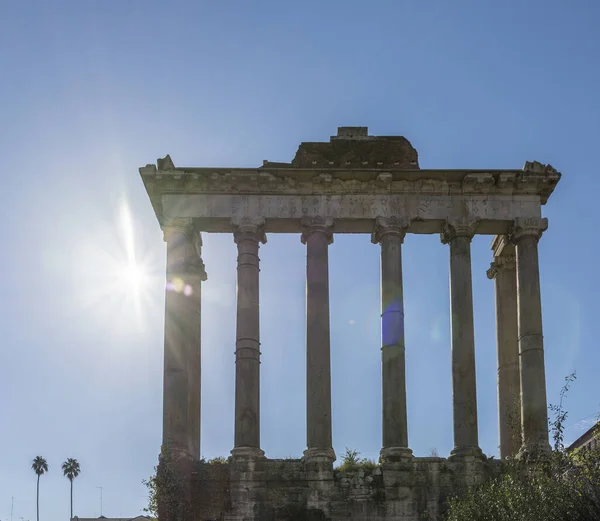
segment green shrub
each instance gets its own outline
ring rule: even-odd
[[[359,458],[360,454],[357,450],[352,450],[346,447],[344,455],[342,457],[342,462],[337,470],[344,472],[350,472],[359,470],[363,470],[366,472],[371,472],[379,466],[375,461],[365,458]]]
[[[359,462],[359,469],[363,470],[366,472],[371,472],[380,466],[379,465],[379,464],[373,460],[365,458]]]
[[[227,463],[227,459],[225,457],[219,456],[217,457],[216,457],[209,459],[207,463],[210,464],[217,465],[221,464],[225,464]]]
[[[563,433],[567,415],[562,406],[562,402],[571,384],[575,379],[575,373],[566,378],[565,384],[561,392],[559,406],[549,406],[554,415],[551,425],[554,447],[549,455],[534,462],[530,461],[508,460],[501,475],[450,500],[447,521],[585,521],[600,520],[600,450],[588,450],[570,453],[565,451],[563,443]]]

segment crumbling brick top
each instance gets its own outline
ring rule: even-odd
[[[311,168],[320,167],[343,168],[374,168],[403,169],[414,170],[419,168],[417,151],[404,136],[368,136],[368,127],[338,127],[338,135],[331,137],[329,142],[305,142],[301,143],[294,158],[289,166],[295,168]],[[262,166],[266,168],[273,167],[274,163],[266,161]],[[278,168],[283,166],[282,162],[277,164]]]

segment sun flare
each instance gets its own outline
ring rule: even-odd
[[[145,235],[138,226],[127,197],[124,193],[110,215],[101,215],[88,227],[74,237],[74,248],[69,257],[69,275],[72,279],[74,309],[80,311],[97,323],[110,325],[111,331],[136,335],[145,334],[149,325],[148,319],[152,316],[161,316],[165,285],[164,272],[164,261],[148,246]]]
[[[121,275],[121,282],[126,289],[131,290],[137,293],[141,290],[145,283],[147,277],[143,269],[139,265],[132,263],[124,267],[123,267]]]
[[[120,268],[120,278],[125,290],[132,290],[137,294],[144,284],[146,278],[146,274],[144,270],[136,260],[135,250],[134,229],[130,209],[125,200],[121,207],[121,229],[126,255],[125,263]]]

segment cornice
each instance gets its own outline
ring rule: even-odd
[[[146,188],[170,192],[199,193],[282,194],[336,194],[359,193],[363,194],[426,193],[443,195],[462,194],[472,195],[489,194],[513,195],[518,194],[540,195],[544,204],[561,177],[561,173],[534,173],[515,170],[412,170],[312,169],[215,169],[203,168],[159,170],[153,164],[139,169]]]

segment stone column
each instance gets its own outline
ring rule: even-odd
[[[548,452],[550,450],[548,432],[548,422],[543,341],[538,251],[538,242],[542,232],[547,229],[548,223],[547,218],[517,218],[509,233],[510,240],[516,245],[517,285],[517,297],[520,367],[522,444],[520,452],[522,456]]]
[[[163,403],[163,444],[180,453],[199,459],[200,455],[200,368],[201,282],[207,278],[201,256],[201,234],[195,230],[190,219],[172,219],[163,224],[164,239],[167,245],[165,316],[164,380]]]
[[[333,220],[319,217],[302,218],[302,242],[306,244],[307,258],[306,306],[307,326],[307,449],[304,454],[306,460],[314,460],[335,461],[335,454],[332,447],[330,348],[329,285],[328,276],[328,247],[333,241]]]
[[[495,280],[498,380],[499,445],[501,459],[516,456],[521,444],[520,377],[519,362],[517,304],[516,265],[514,246],[508,242],[507,235],[497,235],[492,242],[492,249],[494,253],[494,260],[487,272],[488,278]]]
[[[470,243],[479,220],[463,217],[456,219],[447,219],[441,235],[441,241],[450,245],[450,299],[451,321],[452,365],[453,402],[454,448],[450,456],[481,456],[481,451],[478,445],[476,378],[472,289]]]
[[[265,454],[260,448],[260,332],[259,309],[259,243],[266,243],[264,228],[264,219],[243,218],[231,220],[234,227],[234,239],[238,248],[237,289],[236,373],[235,388],[235,425],[234,448],[231,452],[234,457],[261,457]]]
[[[391,462],[412,457],[412,452],[408,447],[407,413],[405,367],[405,337],[401,248],[410,220],[393,217],[389,218],[377,217],[372,237],[372,242],[381,244],[381,300],[382,374],[382,442],[381,457],[383,461]]]

